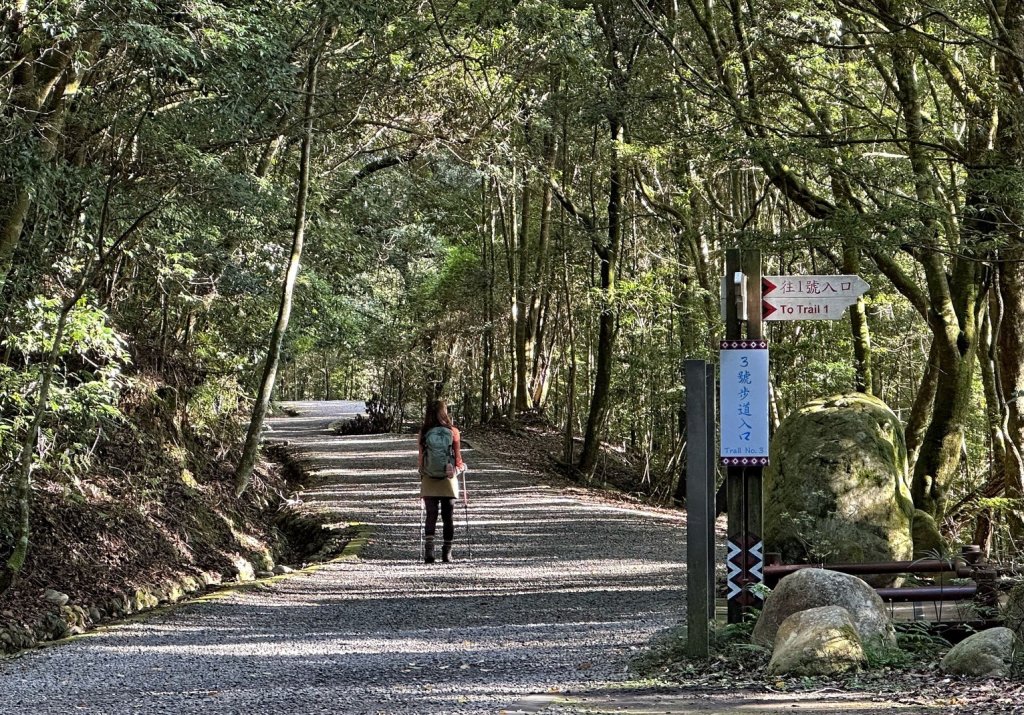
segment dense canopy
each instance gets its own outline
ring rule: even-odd
[[[0,484],[0,549],[8,582],[21,567],[30,541],[32,497],[44,485],[81,492],[107,430],[126,419],[123,398],[140,381],[158,386],[167,415],[197,435],[229,441],[240,493],[246,488],[269,399],[376,398],[392,429],[418,414],[425,400],[445,396],[461,425],[536,412],[567,434],[565,460],[576,479],[600,479],[604,455],[615,452],[640,467],[634,489],[667,498],[677,493],[685,448],[682,360],[710,356],[722,331],[718,288],[725,248],[760,248],[766,274],[860,274],[872,287],[844,320],[771,323],[773,423],[811,399],[856,388],[885,400],[906,426],[915,506],[937,517],[948,535],[1011,553],[1022,534],[1024,350],[1024,1],[734,0],[317,1],[15,0],[4,8],[0,33]]]

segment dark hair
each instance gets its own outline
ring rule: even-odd
[[[425,440],[427,432],[431,429],[438,426],[442,426],[452,429],[454,426],[450,417],[447,412],[447,405],[444,400],[436,400],[429,403],[426,410],[424,419],[419,436],[420,444],[425,446]]]

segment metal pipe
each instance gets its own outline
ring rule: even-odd
[[[900,588],[877,588],[876,591],[883,601],[890,602],[941,601],[971,600],[976,596],[978,589],[977,585],[961,586],[910,587]]]
[[[926,573],[953,572],[962,577],[969,577],[973,571],[961,562],[938,559],[920,559],[912,561],[902,561],[863,563],[817,564],[776,564],[766,565],[763,572],[766,577],[781,578],[802,569],[811,568],[818,568],[856,575],[869,574]]]

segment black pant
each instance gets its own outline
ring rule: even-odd
[[[443,524],[442,533],[444,541],[449,542],[454,539],[454,524],[453,520],[454,504],[454,497],[423,497],[426,509],[425,536],[430,538],[435,536],[439,507]]]

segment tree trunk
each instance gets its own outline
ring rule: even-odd
[[[865,307],[864,298],[858,298],[857,302],[850,307],[850,316],[856,373],[854,390],[868,394],[874,394],[870,334]],[[858,248],[846,246],[843,251],[843,269],[844,273],[856,275],[860,273],[860,257]]]
[[[280,359],[281,348],[289,322],[295,284],[299,272],[306,225],[306,215],[309,190],[315,100],[319,62],[327,39],[322,39],[319,46],[309,61],[304,89],[303,130],[297,191],[296,208],[289,262],[282,288],[278,314],[271,336],[264,368],[239,464],[235,473],[235,495],[240,496],[247,488],[258,457],[263,425],[273,391]]]
[[[48,36],[41,28],[28,26],[27,6],[15,10],[5,23],[17,48],[14,58],[6,65],[11,68],[11,85],[7,104],[1,115],[26,150],[35,154],[34,160],[40,164],[48,163],[55,157],[71,97],[66,90],[79,79],[88,60],[98,49],[101,37],[98,32],[89,31],[50,47],[36,47],[34,38]],[[25,222],[31,209],[33,188],[30,179],[18,175],[0,184],[0,292],[4,288],[17,249],[21,240]]]
[[[623,125],[617,116],[610,116],[609,121],[611,150],[608,203],[607,211],[608,225],[607,241],[603,246],[595,245],[599,264],[602,302],[599,323],[599,332],[594,383],[584,438],[578,468],[588,481],[592,478],[597,462],[601,437],[607,413],[612,376],[617,320],[615,305],[616,266],[621,238],[622,179],[620,160],[620,143],[623,138]]]
[[[325,349],[324,352],[324,364],[323,368],[324,372],[324,381],[325,385],[324,390],[324,400],[329,401],[331,400],[331,370],[329,350]]]
[[[999,392],[1002,402],[1000,423],[1005,440],[1002,470],[1007,498],[1018,500],[1024,497],[1024,381],[1024,334],[1021,329],[1024,311],[1024,249],[1016,248],[1004,252],[1006,259],[997,266],[998,273],[997,298],[1003,308],[999,323],[995,328],[995,350]],[[1017,515],[1010,521],[1012,535],[1018,544],[1024,538],[1021,517]]]
[[[573,477],[574,464],[575,428],[576,372],[577,368],[576,339],[574,318],[572,303],[569,262],[567,253],[563,245],[563,280],[564,298],[566,309],[566,319],[568,350],[569,354],[566,381],[566,415],[563,456],[563,460],[570,471],[569,477]],[[564,225],[564,220],[560,223]]]
[[[532,282],[533,286],[529,305],[527,329],[527,352],[532,353],[531,394],[532,407],[538,408],[542,407],[546,390],[550,350],[545,351],[545,341],[546,315],[550,297],[548,285],[548,258],[551,228],[551,218],[553,206],[553,190],[548,182],[544,182],[541,197],[540,223],[534,261]],[[556,144],[553,132],[548,131],[544,134],[542,155],[546,174],[549,175],[554,170],[556,155]],[[558,91],[556,83],[552,91]]]
[[[970,412],[977,344],[976,325],[976,300],[980,284],[979,264],[970,257],[950,258],[948,266],[938,242],[944,227],[928,212],[921,218],[926,234],[920,256],[930,305],[928,320],[935,337],[939,369],[937,393],[940,398],[934,402],[931,420],[925,432],[912,479],[911,492],[915,506],[937,517],[942,515],[945,497],[945,489],[960,463],[966,425]],[[924,206],[938,206],[931,163],[924,147],[924,120],[913,54],[905,45],[896,45],[892,51],[892,65],[898,91],[898,98],[906,125],[907,149],[914,178],[916,199]],[[969,234],[968,219],[964,223],[964,234]]]
[[[480,408],[480,423],[486,423],[491,417],[494,341],[494,288],[495,276],[494,245],[496,229],[497,214],[489,205],[486,179],[481,180],[482,243],[482,266],[487,282],[487,292],[484,298],[485,302],[484,314],[486,322],[482,336],[481,397]]]
[[[527,356],[528,320],[529,322],[524,282],[528,280],[529,252],[529,220],[531,205],[530,171],[524,171],[521,207],[521,221],[517,249],[517,258],[513,288],[514,301],[513,306],[513,319],[515,366],[515,411],[526,411],[529,407],[529,392],[528,379],[529,363]]]
[[[908,454],[908,464],[910,472],[914,472],[917,459],[931,415],[938,387],[939,368],[938,361],[938,350],[933,338],[929,352],[929,356],[906,423],[905,436]]]
[[[994,330],[998,358],[997,369],[1003,401],[1003,426],[1007,440],[1004,470],[1007,498],[1018,499],[1024,497],[1024,375],[1024,250],[1024,208],[1020,204],[1018,194],[1010,189],[999,196],[1000,204],[997,215],[1003,218],[1003,229],[1010,247],[1001,251],[997,265],[997,292],[1002,314]],[[1024,63],[1019,60],[1024,49],[1024,1],[1008,0],[990,7],[1002,7],[1002,16],[994,26],[999,27],[1003,51],[997,53],[997,69],[1005,95],[1000,110],[1000,121],[997,139],[1000,151],[1002,180],[1011,186],[1019,184],[1024,157]],[[1018,511],[1011,520],[1011,534],[1017,544],[1024,540],[1024,528]]]
[[[17,495],[18,517],[13,551],[5,563],[3,571],[0,575],[0,595],[14,585],[27,557],[31,530],[31,477],[35,450],[41,425],[47,410],[54,369],[60,354],[60,350],[69,315],[84,291],[81,289],[64,304],[58,318],[52,345],[47,357],[32,421],[22,441],[15,476],[15,486]]]
[[[1000,490],[984,496],[994,496],[1004,490],[1007,442],[1004,431],[1002,418],[1004,402],[1001,397],[996,374],[996,359],[994,343],[993,324],[999,322],[999,311],[989,309],[982,322],[980,333],[982,349],[979,361],[985,400],[985,413],[991,454],[990,461],[990,474],[986,482],[985,492],[995,489]],[[991,538],[994,522],[992,508],[985,508],[980,512],[975,526],[973,543],[980,545],[986,553],[990,550]]]

